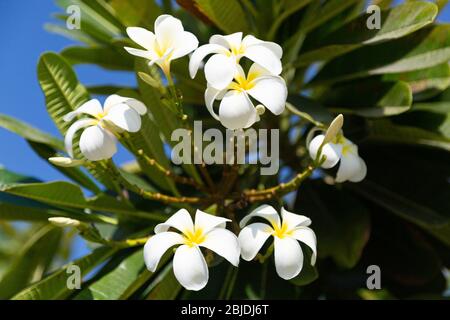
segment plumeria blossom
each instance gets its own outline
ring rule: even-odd
[[[281,58],[283,52],[281,47],[277,44],[272,42],[262,41],[251,35],[247,35],[242,39],[242,31],[225,36],[219,35],[214,35],[210,38],[209,43],[201,46],[192,54],[189,66],[190,76],[194,78],[203,59],[210,54],[215,54],[208,59],[204,66],[205,76],[209,86],[213,87],[219,90],[224,89],[228,86],[235,76],[241,58],[245,57],[260,65],[274,75],[279,75],[282,70]]]
[[[200,249],[202,247],[209,249],[228,260],[231,264],[237,267],[239,262],[240,250],[237,238],[233,233],[225,228],[226,223],[231,220],[224,218],[211,215],[197,209],[194,223],[188,211],[184,209],[180,209],[164,223],[158,224],[154,229],[155,235],[149,238],[144,247],[144,259],[147,267],[151,272],[155,271],[162,256],[168,249],[179,244],[175,251],[173,262],[174,275],[181,285],[187,289],[196,291],[200,290],[207,284],[209,277],[208,267],[205,259]],[[169,231],[170,227],[180,232]]]
[[[97,161],[111,158],[117,152],[115,133],[119,133],[124,131],[131,132],[136,132],[140,130],[141,126],[141,116],[147,112],[146,106],[141,102],[135,99],[116,95],[111,95],[105,101],[103,109],[100,102],[96,99],[91,100],[85,103],[75,110],[64,116],[64,120],[68,122],[73,120],[77,116],[86,116],[74,122],[69,128],[65,137],[65,147],[69,155],[73,158],[73,140],[77,131],[83,129],[79,143],[80,150],[85,157],[91,161]]]
[[[170,63],[171,61],[182,57],[190,53],[198,47],[198,40],[195,35],[189,32],[185,31],[183,26],[180,20],[170,15],[161,15],[155,20],[154,27],[155,33],[139,27],[128,27],[126,31],[128,35],[132,40],[145,49],[145,50],[127,47],[123,48],[130,54],[150,60],[150,65],[156,64],[160,66],[167,76],[170,71]]]
[[[242,229],[238,237],[239,242],[241,249],[241,255],[244,260],[250,261],[255,257],[269,237],[273,235],[274,241],[274,257],[277,274],[282,278],[288,280],[297,276],[302,270],[304,259],[302,249],[298,241],[300,241],[307,245],[312,250],[311,265],[314,265],[316,260],[316,236],[312,229],[307,227],[311,224],[311,220],[305,216],[295,214],[281,208],[281,221],[279,215],[275,209],[268,205],[262,205],[241,220],[240,225]],[[249,220],[255,217],[263,218],[271,224],[256,222],[245,226]]]
[[[205,102],[209,111],[215,119],[220,121],[223,125],[229,129],[235,129],[248,128],[260,119],[258,113],[250,98],[251,97],[260,102],[266,108],[270,110],[273,114],[278,115],[284,111],[287,95],[287,88],[284,79],[279,76],[272,75],[268,70],[263,68],[255,63],[250,68],[247,76],[240,65],[237,66],[234,81],[228,84],[227,88],[220,90],[213,87],[208,87],[205,92]],[[214,111],[213,106],[215,100],[221,100],[219,108],[218,114]]]
[[[339,163],[339,167],[337,173],[335,181],[339,183],[346,181],[359,182],[363,180],[367,173],[367,167],[364,160],[358,155],[358,147],[352,142],[344,137],[342,133],[338,133],[329,143],[325,143],[322,148],[321,155],[326,156],[326,160],[322,163],[321,167],[325,169],[331,168],[335,166]],[[308,147],[310,155],[313,159],[316,159],[318,151],[324,140],[325,135],[321,134],[312,139]]]

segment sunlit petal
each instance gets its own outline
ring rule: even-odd
[[[86,128],[81,135],[79,143],[80,150],[87,159],[91,161],[97,161],[102,160],[109,159],[117,152],[116,141],[115,137],[109,132],[101,127],[102,126],[97,125]]]
[[[65,138],[65,148],[67,152],[70,156],[72,158],[74,157],[73,152],[73,139],[77,131],[81,129],[86,127],[95,125],[96,121],[92,119],[82,119],[73,123],[69,128],[66,133]]]
[[[189,232],[193,232],[194,226],[192,219],[189,213],[186,209],[180,209],[167,220],[166,222],[156,225],[154,229],[155,233],[159,233],[167,231],[171,227],[175,228],[183,233]]]
[[[287,237],[282,238],[274,237],[274,254],[276,270],[278,275],[282,278],[286,280],[291,279],[295,277],[300,273],[303,266],[303,253],[301,249],[300,245],[297,240]]]
[[[90,116],[95,117],[98,115],[103,113],[103,111],[101,103],[96,99],[92,99],[83,104],[75,110],[71,112],[70,112],[63,117],[63,120],[67,122],[72,120],[78,115],[83,114],[92,115]]]
[[[278,213],[273,207],[269,205],[263,204],[255,209],[249,214],[243,218],[240,222],[240,227],[243,228],[251,218],[256,217],[260,217],[265,219],[270,222],[272,226],[281,226],[280,218]]]
[[[143,250],[144,256],[144,260],[148,270],[155,272],[161,258],[168,249],[175,245],[183,243],[183,238],[180,234],[173,232],[163,232],[150,237],[146,243]]]
[[[122,104],[118,104],[110,108],[109,113],[102,119],[112,122],[116,126],[126,131],[131,132],[136,132],[140,130],[141,126],[141,117],[133,108],[123,103]]]
[[[233,265],[237,267],[239,263],[240,251],[239,243],[235,234],[228,230],[224,229],[216,228],[211,231],[207,234],[205,240],[199,245],[213,251],[227,260]]]
[[[182,286],[189,290],[198,291],[205,287],[208,281],[209,273],[206,262],[200,250],[197,246],[192,246],[182,245],[176,249],[173,261],[173,269],[176,278]]]
[[[310,228],[301,226],[303,227],[301,227],[297,228],[292,234],[293,238],[302,242],[306,244],[312,251],[311,261],[311,265],[315,265],[317,254],[317,242],[315,233]]]
[[[231,220],[226,218],[215,216],[204,212],[200,210],[196,211],[194,226],[195,224],[195,230],[202,230],[203,233],[207,233],[213,229],[216,228],[225,228],[227,222],[230,222]]]
[[[303,215],[294,214],[294,213],[288,211],[284,208],[281,208],[281,211],[282,223],[287,225],[289,231],[290,230],[297,228],[295,227],[304,226],[309,226],[311,223],[311,219]]]
[[[234,57],[228,57],[222,54],[216,54],[211,57],[207,61],[204,68],[205,74],[206,79],[209,85],[217,89],[221,90],[226,88],[232,81],[236,72],[236,63]]]
[[[202,61],[206,56],[210,54],[217,53],[226,54],[227,50],[223,47],[219,45],[215,44],[207,44],[199,47],[195,50],[190,58],[189,65],[189,70],[191,78],[194,78]]]
[[[241,249],[241,255],[243,259],[249,261],[255,258],[255,257],[266,241],[270,236],[274,230],[270,226],[264,223],[258,223],[253,223],[243,228],[239,234],[238,238]]]
[[[334,167],[339,161],[341,157],[342,153],[342,145],[340,144],[328,143],[323,146],[321,154],[326,156],[326,159],[322,165],[322,167],[326,169]],[[322,134],[313,138],[310,143],[308,147],[309,153],[312,159],[316,159],[318,151],[323,141],[325,136]]]
[[[247,90],[248,94],[260,102],[275,115],[279,115],[284,111],[286,102],[287,94],[287,89],[285,81],[281,77],[267,76],[262,77],[258,78],[253,81],[254,85],[251,89]]]
[[[240,91],[232,90],[227,93],[222,100],[219,107],[219,117],[222,124],[227,128],[232,130],[246,128],[250,126],[255,122],[256,122],[257,116],[256,110],[252,103],[248,97],[245,93]]]

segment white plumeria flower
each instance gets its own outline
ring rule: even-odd
[[[141,127],[141,116],[147,112],[146,106],[141,102],[135,99],[116,95],[110,95],[105,101],[103,109],[101,104],[97,99],[93,99],[85,103],[74,111],[67,114],[63,119],[68,122],[73,120],[77,115],[87,115],[88,117],[75,121],[69,128],[65,137],[65,147],[69,155],[73,158],[73,138],[78,130],[84,129],[81,135],[79,143],[80,150],[85,157],[91,161],[97,161],[111,158],[117,152],[115,133],[119,133],[124,131],[133,132],[139,131]]]
[[[250,99],[251,97],[258,101],[275,115],[279,115],[284,111],[287,95],[287,88],[284,79],[279,76],[274,76],[267,70],[255,63],[251,66],[247,76],[240,65],[236,66],[237,70],[234,77],[234,81],[230,83],[226,89],[218,90],[213,87],[208,87],[205,92],[205,102],[209,111],[215,119],[220,121],[223,125],[229,129],[235,129],[248,128],[259,120],[259,115],[254,105]],[[218,114],[214,111],[213,106],[215,99],[221,100]]]
[[[167,76],[170,72],[170,61],[180,58],[190,53],[198,47],[198,40],[195,35],[184,30],[183,26],[180,20],[170,15],[161,15],[155,20],[154,27],[155,33],[139,27],[128,27],[126,30],[129,37],[135,42],[145,49],[144,50],[127,47],[123,48],[133,55],[151,60],[149,65],[158,64]]]
[[[334,167],[340,162],[335,181],[339,183],[346,181],[359,182],[363,180],[367,173],[367,167],[364,160],[358,155],[358,147],[352,142],[344,137],[342,133],[339,133],[332,141],[323,145],[321,155],[327,156],[321,167],[327,169]],[[310,155],[313,159],[316,159],[318,151],[324,140],[325,135],[321,134],[316,136],[310,143],[308,147]]]
[[[233,79],[237,71],[237,67],[241,58],[246,57],[269,71],[272,75],[279,75],[282,70],[281,58],[283,52],[281,47],[277,44],[273,42],[262,41],[251,35],[247,35],[242,40],[242,32],[238,32],[233,34],[225,36],[219,35],[213,35],[210,39],[208,44],[200,46],[191,56],[189,66],[190,76],[194,78],[203,59],[210,54],[215,54],[209,58],[204,67],[205,75],[206,79],[210,86],[220,90],[226,88]]]
[[[297,276],[302,271],[304,256],[298,240],[302,242],[312,249],[311,265],[314,265],[316,260],[316,236],[312,229],[307,227],[312,223],[308,217],[292,213],[282,208],[281,211],[281,221],[278,213],[272,206],[266,205],[262,205],[241,220],[240,225],[242,229],[238,237],[239,242],[241,249],[241,255],[243,259],[249,261],[255,258],[255,257],[269,237],[273,235],[274,241],[274,257],[277,274],[282,278],[288,280]],[[267,220],[270,224],[258,222],[245,226],[249,220],[254,217],[259,217]]]
[[[166,251],[173,246],[180,245],[176,248],[173,261],[173,268],[175,276],[182,286],[189,290],[199,291],[207,284],[209,277],[209,273],[207,264],[199,247],[203,247],[213,251],[227,260],[233,265],[237,267],[239,262],[240,250],[237,238],[233,233],[225,228],[226,222],[231,221],[228,219],[214,216],[197,210],[194,224],[188,211],[184,209],[180,209],[164,223],[159,224],[154,228],[155,234],[147,242],[144,247],[144,258],[147,268],[154,273],[161,258]],[[171,227],[181,232],[168,231]]]

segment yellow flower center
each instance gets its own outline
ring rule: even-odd
[[[231,49],[231,54],[237,56],[244,54],[245,50],[244,46],[242,44],[238,47],[233,46]]]
[[[272,234],[277,237],[281,239],[292,234],[292,230],[288,230],[288,227],[286,223],[282,223],[281,228],[277,225],[279,224],[273,224],[272,226],[274,230]]]
[[[205,239],[206,238],[204,234],[202,229],[196,229],[194,232],[188,231],[184,233],[184,239],[185,237],[184,243],[189,246],[191,247],[201,244]]]
[[[240,75],[238,75],[235,77],[235,81],[234,81],[230,84],[229,89],[233,90],[244,91],[249,90],[254,87],[254,82],[251,81],[256,77],[250,77],[250,75],[246,78]]]

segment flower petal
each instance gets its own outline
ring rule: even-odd
[[[227,92],[227,93],[222,100],[219,107],[219,118],[222,124],[227,128],[232,130],[246,128],[250,126],[257,121],[257,115],[256,110],[252,103],[246,94],[243,92],[235,90]]]
[[[156,54],[151,51],[142,50],[129,47],[124,47],[125,50],[132,55],[150,60],[155,60],[153,59],[157,58]]]
[[[267,48],[263,45],[253,45],[245,49],[244,56],[268,70],[274,75],[279,75],[282,70],[282,66],[281,61],[271,50]]]
[[[127,27],[126,31],[129,37],[136,43],[142,47],[150,51],[154,51],[153,50],[155,43],[156,38],[153,32],[150,31],[140,27]]]
[[[117,95],[118,94],[114,94],[109,96],[108,96],[104,104],[104,113],[108,113],[111,108],[116,105],[125,103],[127,105],[132,108],[141,115],[144,115],[147,111],[147,109],[145,105],[140,101],[136,99]]]
[[[365,161],[361,158],[359,158],[360,164],[360,169],[355,175],[350,178],[349,177],[349,181],[354,182],[358,182],[362,181],[365,177],[367,173],[367,167]]]
[[[96,120],[90,119],[82,119],[73,123],[69,128],[66,133],[65,138],[65,148],[70,157],[72,158],[74,157],[73,152],[73,139],[75,135],[76,132],[81,129],[86,127],[96,125]]]
[[[311,223],[311,219],[303,215],[294,214],[294,213],[288,211],[282,207],[281,210],[281,215],[283,224],[286,224],[289,230],[295,229],[296,227],[303,226],[309,226]]]
[[[174,50],[172,55],[171,56],[171,60],[179,58],[184,56],[190,53],[195,50],[198,46],[199,42],[196,36],[190,32],[184,31],[184,32],[177,37],[176,37],[175,41],[173,45]]]
[[[174,46],[177,40],[182,34],[184,30],[182,23],[179,19],[173,17],[173,16],[165,14],[166,15],[161,15],[156,19],[155,24],[155,33],[158,45],[161,49],[166,50]]]
[[[136,132],[140,130],[141,126],[141,118],[139,114],[132,108],[125,104],[119,104],[110,108],[107,115],[102,119],[112,122],[116,126],[126,131],[131,132]]]
[[[156,234],[167,231],[171,227],[172,227],[184,233],[189,232],[194,232],[194,225],[191,217],[189,213],[186,209],[180,209],[174,214],[165,222],[159,224],[155,226],[154,230]]]
[[[168,249],[173,246],[179,244],[183,244],[183,238],[180,234],[173,232],[164,232],[151,236],[145,245],[143,250],[144,256],[144,260],[148,270],[155,272],[161,258]]]
[[[339,161],[341,157],[342,153],[342,145],[340,144],[328,143],[323,146],[322,151],[322,155],[326,155],[326,159],[322,165],[322,167],[326,169],[334,167]],[[309,153],[312,159],[316,159],[318,150],[323,141],[325,136],[322,134],[318,135],[312,139],[308,147]]]
[[[212,87],[208,87],[205,91],[205,103],[207,108],[210,113],[216,120],[220,121],[220,119],[216,112],[214,110],[214,101],[221,95],[222,95],[225,90],[218,90]]]
[[[202,60],[208,55],[214,53],[220,53],[225,55],[228,51],[227,49],[222,46],[215,44],[207,44],[199,47],[195,50],[190,58],[189,65],[189,70],[191,78],[194,78],[197,72]]]
[[[91,161],[97,161],[102,160],[109,159],[117,152],[116,141],[115,137],[109,132],[101,127],[102,126],[97,125],[86,128],[81,135],[79,143],[80,150],[87,159]]]
[[[291,279],[295,277],[300,273],[303,266],[303,253],[301,249],[300,244],[295,239],[288,237],[281,238],[277,237],[274,237],[274,253],[276,270],[278,275],[282,278],[286,280]]]
[[[173,268],[176,279],[180,282],[180,284],[188,290],[198,291],[205,287],[208,281],[209,273],[206,262],[200,250],[197,246],[192,246],[182,245],[176,249],[173,261]]]
[[[236,63],[235,58],[226,56],[222,54],[214,54],[206,63],[204,69],[206,79],[209,85],[219,90],[225,89],[232,81],[236,72]]]
[[[249,225],[242,229],[239,234],[238,239],[241,249],[241,255],[244,260],[249,261],[253,259],[257,254],[266,241],[270,236],[274,230],[270,226],[264,223],[257,222]]]
[[[335,181],[339,183],[349,180],[354,176],[358,177],[363,169],[358,155],[351,152],[347,152],[341,157],[339,169],[338,169]]]
[[[281,224],[279,215],[275,209],[271,206],[265,204],[260,206],[255,209],[249,214],[242,219],[239,224],[242,229],[252,217],[260,217],[265,219],[270,222],[274,227],[274,225],[282,227],[281,226]]]
[[[242,37],[243,33],[241,32],[237,32],[232,34],[224,36],[222,35],[214,35],[210,37],[209,42],[211,44],[216,44],[225,47],[229,49],[235,48],[239,48],[241,45]]]
[[[246,35],[242,41],[242,42],[245,47],[248,47],[254,45],[260,45],[265,47],[273,52],[278,59],[282,58],[283,51],[281,46],[273,42],[265,41],[258,39],[252,35]]]
[[[248,94],[260,102],[272,112],[273,114],[278,115],[284,111],[286,102],[287,94],[287,89],[285,81],[281,77],[269,76],[264,76],[256,79],[252,82],[254,85],[251,89],[247,90]]]
[[[202,229],[203,233],[207,233],[213,229],[216,228],[225,228],[227,222],[229,222],[232,220],[212,215],[204,212],[200,210],[197,210],[196,212],[194,225],[196,230]]]
[[[311,265],[315,265],[317,254],[317,243],[316,236],[313,230],[307,227],[301,227],[298,228],[293,232],[292,237],[295,239],[304,243],[309,247],[311,248],[312,252],[311,261]]]
[[[238,240],[235,234],[228,230],[216,228],[208,233],[204,241],[199,245],[213,251],[227,260],[233,265],[237,267],[239,263],[240,252],[240,248]]]
[[[101,103],[96,99],[92,99],[83,104],[75,110],[71,112],[70,112],[63,117],[63,120],[67,122],[73,120],[77,115],[84,114],[90,115],[94,117],[98,115],[103,113],[103,111]]]

